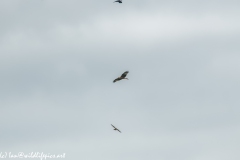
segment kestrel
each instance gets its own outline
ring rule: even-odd
[[[127,79],[128,81],[128,78],[125,78],[129,72],[130,71],[127,71],[123,73],[120,77],[116,78],[113,82],[114,83],[123,79]]]
[[[121,131],[111,124],[114,129],[115,130],[120,132],[121,134]]]
[[[117,1],[113,1],[115,2],[122,3],[122,0],[115,0]]]

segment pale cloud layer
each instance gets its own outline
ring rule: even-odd
[[[239,1],[214,0],[192,1],[187,0],[177,1],[162,1],[124,0],[122,4],[117,4],[110,1],[48,0],[0,0],[0,112],[1,136],[0,152],[43,152],[55,154],[66,153],[67,159],[76,160],[105,160],[109,159],[142,160],[149,159],[172,160],[239,160],[240,126],[239,110],[240,70],[240,6]],[[128,76],[129,81],[124,80],[113,84],[112,81],[126,70],[130,71]],[[114,132],[110,124],[115,124],[123,133]]]

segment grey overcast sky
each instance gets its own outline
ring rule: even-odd
[[[0,7],[0,152],[41,152],[55,154],[66,153],[66,160],[240,160],[240,5],[240,0],[123,0],[122,4],[114,3],[110,0],[0,0]],[[125,80],[115,83],[111,82],[127,70],[129,81]],[[114,132],[111,123],[119,128],[123,133]]]

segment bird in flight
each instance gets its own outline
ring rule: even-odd
[[[117,1],[113,1],[115,2],[122,3],[122,0],[115,0]]]
[[[120,77],[116,78],[113,82],[114,83],[123,79],[127,79],[128,81],[128,78],[125,78],[129,72],[127,71],[123,73]]]
[[[114,129],[115,130],[120,132],[121,134],[121,131],[111,124]]]

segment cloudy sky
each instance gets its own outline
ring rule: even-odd
[[[240,0],[234,0],[123,0],[122,5],[109,0],[0,0],[0,127],[0,152],[41,152],[53,154],[59,154],[66,153],[66,159],[71,160],[204,160],[240,160],[240,154],[240,82]],[[127,70],[129,81],[125,80],[115,83],[111,82]],[[120,129],[122,133],[112,131],[111,123]]]

